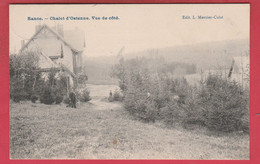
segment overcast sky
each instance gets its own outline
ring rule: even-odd
[[[21,47],[21,40],[30,38],[35,33],[35,25],[40,24],[45,24],[52,26],[56,23],[60,23],[64,25],[65,30],[73,29],[76,26],[85,31],[86,45],[86,55],[93,56],[116,55],[123,46],[125,47],[125,53],[140,51],[148,49],[152,49],[205,42],[241,39],[249,39],[249,16],[250,10],[248,4],[211,4],[203,5],[169,4],[131,5],[111,5],[10,5],[10,52],[18,51]],[[92,20],[66,21],[54,21],[50,20],[34,21],[28,21],[26,17],[35,17],[50,18],[51,16],[58,17],[65,17],[69,16],[80,17],[89,17],[93,16],[102,17],[118,16],[120,20],[102,20],[96,21]],[[183,19],[182,16],[198,17],[199,15],[204,16],[223,16],[223,19]]]

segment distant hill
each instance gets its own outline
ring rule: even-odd
[[[228,40],[230,41],[213,42],[190,45],[171,47],[156,49],[152,49],[140,52],[123,54],[124,58],[127,59],[134,58],[140,56],[160,56],[164,58],[168,63],[173,62],[196,64],[198,69],[213,69],[221,67],[225,67],[229,68],[231,64],[233,57],[238,56],[245,55],[249,53],[249,40]],[[90,80],[92,79],[105,80],[111,80],[110,75],[110,69],[118,60],[115,53],[115,56],[86,57],[84,62],[85,70],[88,75]]]
[[[164,57],[166,62],[176,62],[191,63],[196,64],[198,68],[207,69],[213,69],[219,66],[223,67],[224,66],[230,66],[232,61],[233,57],[238,56],[245,55],[249,53],[249,40],[229,40],[231,41],[214,42],[197,44],[191,45],[172,47],[158,49],[154,49],[136,53],[126,54],[125,53],[124,57],[129,58],[140,56],[146,56],[153,55],[160,56]]]
[[[117,61],[115,56],[110,56],[106,57],[102,56],[103,57],[89,57],[85,59],[84,64],[84,70],[86,73],[88,77],[88,82],[92,84],[117,84],[117,80],[114,79],[110,77],[111,69],[111,68]]]

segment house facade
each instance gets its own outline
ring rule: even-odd
[[[66,35],[66,31],[64,31],[62,25],[58,25],[52,28],[46,25],[37,25],[35,28],[35,34],[21,47],[20,54],[27,51],[36,51],[39,56],[39,63],[40,71],[44,72],[48,72],[52,70],[64,72],[68,78],[69,84],[72,86],[76,87],[77,81],[77,76],[82,70],[82,56],[85,46],[85,41],[84,32],[77,29],[69,31],[67,31],[71,33]]]

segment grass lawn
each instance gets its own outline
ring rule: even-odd
[[[30,102],[15,103],[10,100],[10,155],[12,159],[76,159],[142,159],[146,158],[157,159],[249,159],[249,135],[229,134],[220,136],[211,135],[203,129],[197,130],[188,130],[176,127],[171,129],[164,127],[160,122],[152,123],[144,123],[134,119],[125,111],[120,103],[114,102],[110,103],[105,100],[105,95],[107,96],[112,87],[100,86],[106,94],[99,94],[100,89],[93,85],[89,86],[92,96],[92,100],[87,103],[82,103],[77,109],[67,108],[64,104],[54,105],[34,104]]]

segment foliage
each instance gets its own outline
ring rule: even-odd
[[[111,90],[108,98],[109,103],[110,102],[115,101],[123,101],[124,98],[121,92],[119,91],[121,90],[115,89],[113,93],[112,92]]]
[[[205,119],[205,124],[209,129],[214,130],[226,132],[242,130],[241,128],[243,123],[241,119],[248,111],[249,102],[249,98],[247,94],[241,88],[236,82],[231,82],[226,79],[216,76],[211,75],[207,78],[205,87],[203,87],[199,95],[200,105],[206,112]]]
[[[47,79],[44,83],[42,87],[43,87],[40,93],[41,93],[40,98],[41,103],[47,104],[51,104],[55,102],[56,104],[60,104],[62,102],[63,98],[67,93],[67,79],[65,74],[61,72],[57,72],[53,70],[47,73]]]
[[[29,100],[31,96],[36,88],[35,86],[37,82],[40,79],[41,73],[37,72],[38,66],[38,62],[39,58],[38,57],[37,52],[33,52],[27,51],[29,52],[24,52],[23,54],[17,55],[10,55],[9,61],[10,89],[10,96],[15,102],[19,102],[21,100]]]
[[[86,85],[87,79],[88,81],[88,76],[84,73],[83,72],[79,74],[78,77],[78,85],[81,87],[85,87]]]
[[[119,63],[117,65],[113,66],[111,74],[112,77],[115,77],[119,79],[119,86],[122,91],[125,91],[126,89],[126,65],[125,65],[126,63],[124,62],[124,58],[120,58],[119,61]]]
[[[64,103],[68,105],[70,104],[70,100],[68,96],[66,96],[63,100]]]
[[[12,98],[14,102],[20,102],[22,100],[26,100],[28,96],[28,93],[26,92],[25,91],[22,87],[18,85],[19,86],[15,86],[13,87],[11,92],[13,92],[12,94]]]
[[[49,87],[45,87],[43,91],[40,96],[40,102],[45,104],[49,104],[49,105],[54,103],[55,101],[55,94],[51,88]]]
[[[77,98],[78,99],[82,102],[87,102],[91,100],[90,93],[90,91],[86,88],[81,90],[76,90],[76,94]]]
[[[46,79],[43,78],[43,74],[41,72],[37,71],[39,68],[38,64],[39,60],[38,56],[39,56],[38,52],[27,51],[22,54],[16,55],[10,55],[10,97],[16,102],[23,100],[31,100],[34,104],[39,97],[41,103],[50,104],[54,102],[58,103],[62,102],[63,97],[66,93],[67,89],[67,81],[66,77],[63,73],[52,70],[46,74]]]
[[[10,97],[16,102],[23,100],[30,100],[34,103],[39,98],[41,103],[48,104],[52,104],[54,103],[58,104],[62,102],[64,97],[68,94],[69,88],[67,82],[67,76],[64,72],[55,70],[53,69],[48,72],[40,73],[38,64],[39,60],[38,56],[39,56],[38,52],[27,51],[22,54],[16,55],[10,55]],[[86,102],[91,100],[89,95],[89,91],[86,89],[80,93],[79,97],[81,101]],[[87,77],[85,74],[80,74],[78,80],[79,88],[84,88],[86,83]]]
[[[34,95],[31,95],[30,100],[31,98],[31,102],[34,103],[38,100],[38,98],[36,94],[32,94]]]
[[[123,99],[123,97],[118,89],[116,89],[113,94],[113,100],[116,101],[122,101]]]
[[[222,77],[217,75],[208,75],[205,81],[196,86],[190,86],[185,78],[175,71],[169,71],[175,66],[171,65],[163,64],[163,59],[157,59],[158,63],[154,63],[153,59],[141,58],[126,60],[120,59],[119,63],[113,67],[114,75],[118,77],[120,81],[119,86],[120,87],[124,97],[123,102],[126,109],[127,110],[136,117],[142,120],[149,121],[161,120],[170,125],[179,124],[187,127],[194,125],[204,126],[211,130],[221,132],[243,131],[247,132],[249,128],[249,90],[245,90],[238,84]],[[184,70],[183,75],[188,74]],[[195,68],[192,64],[190,68]]]
[[[55,103],[58,104],[60,104],[63,100],[63,96],[61,95],[56,95],[55,99]]]

